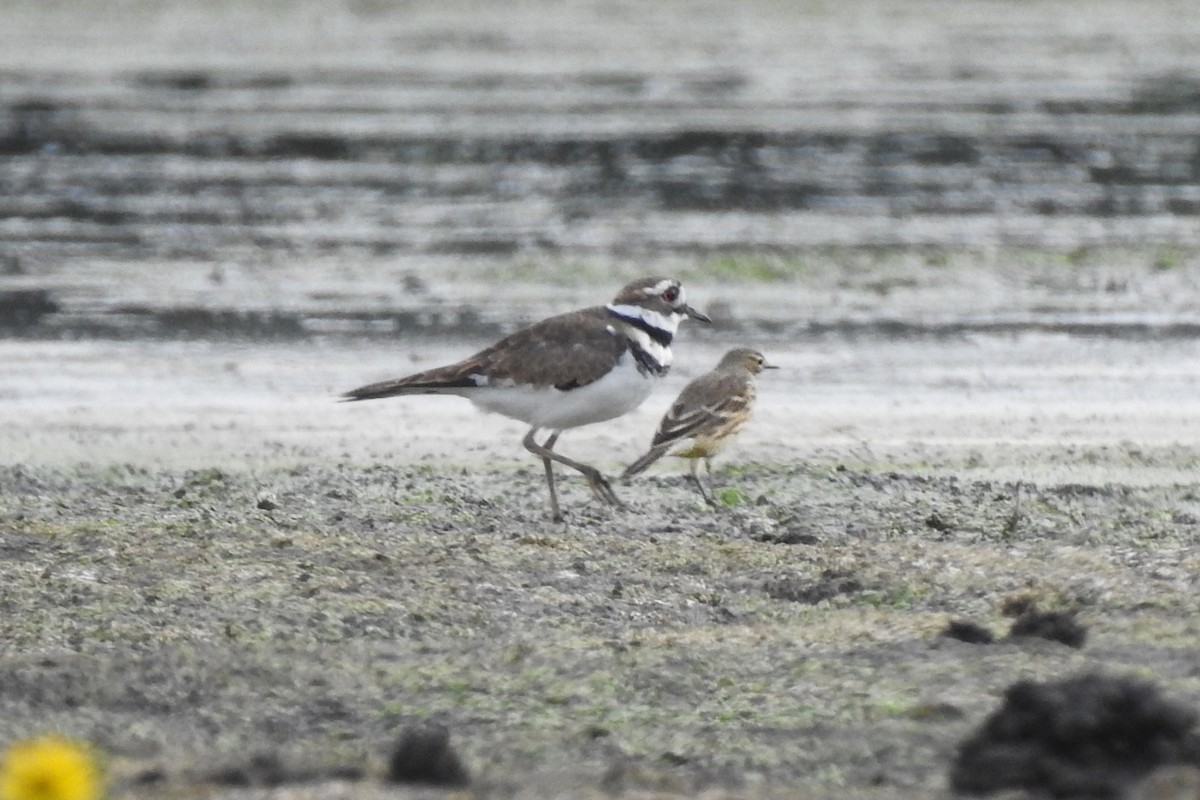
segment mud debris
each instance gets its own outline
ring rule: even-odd
[[[1041,793],[1057,798],[1117,798],[1158,767],[1165,765],[1200,766],[1200,732],[1196,731],[1197,714],[1194,709],[1167,698],[1151,682],[1120,676],[1089,673],[1051,682],[1020,681],[1006,689],[1003,705],[989,716],[980,729],[961,745],[950,773],[951,786],[960,794],[983,795],[1012,788]]]

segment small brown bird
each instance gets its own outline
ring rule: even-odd
[[[346,400],[365,400],[415,394],[440,394],[467,397],[479,408],[525,422],[532,427],[522,441],[525,448],[542,459],[549,491],[552,520],[561,521],[552,462],[557,462],[583,474],[596,497],[610,505],[621,506],[607,479],[595,468],[552,451],[562,431],[612,419],[633,410],[647,398],[656,382],[668,373],[672,363],[671,346],[680,323],[688,318],[710,323],[709,317],[688,305],[681,282],[666,277],[647,277],[629,283],[608,303],[550,317],[515,332],[491,346],[457,363],[359,387],[344,394]],[[544,430],[551,432],[540,444],[534,436]]]
[[[717,505],[713,492],[700,480],[698,469],[702,459],[711,485],[711,459],[722,450],[726,443],[744,427],[756,396],[754,377],[766,369],[774,369],[760,352],[747,348],[737,348],[726,353],[713,371],[694,380],[685,387],[662,419],[654,436],[650,450],[628,467],[622,475],[624,479],[642,472],[683,440],[691,439],[691,443],[673,454],[690,460],[690,476],[707,503]]]

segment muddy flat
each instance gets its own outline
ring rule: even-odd
[[[409,796],[948,798],[958,748],[1001,704],[1011,684],[1095,673],[1146,680],[1184,708],[1200,709],[1200,503],[1195,472],[1200,461],[1200,18],[1173,1],[1089,3],[1087,15],[1057,3],[667,3],[648,6],[596,3],[329,3],[118,6],[0,1],[0,745],[50,730],[90,741],[106,755],[114,797],[357,798]],[[757,346],[781,369],[762,375],[752,422],[713,466],[720,506],[703,504],[677,458],[615,488],[628,510],[600,506],[577,475],[560,475],[566,523],[550,523],[541,465],[520,447],[524,426],[449,397],[338,404],[341,391],[466,356],[531,319],[605,301],[629,278],[677,274],[715,324],[681,329],[673,371],[637,412],[564,434],[558,449],[614,475],[643,452],[672,397],[733,345]],[[443,726],[471,786],[399,786],[385,780],[398,736]],[[1066,619],[1057,637],[1009,635],[1031,608]],[[995,635],[985,644],[941,635],[954,620]],[[1123,797],[1144,775],[1135,768],[1105,789]]]

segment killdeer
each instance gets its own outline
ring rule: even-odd
[[[765,369],[774,369],[760,352],[745,347],[727,351],[714,370],[690,382],[662,418],[648,452],[631,464],[622,475],[624,479],[642,472],[683,440],[692,440],[690,445],[676,452],[677,456],[690,459],[690,476],[708,505],[717,505],[712,492],[700,480],[698,469],[702,459],[711,485],[711,460],[746,423],[756,394],[753,378]]]
[[[649,276],[626,285],[608,305],[587,308],[551,317],[512,333],[495,344],[459,362],[396,379],[369,384],[347,392],[343,399],[354,401],[412,394],[446,394],[466,397],[483,411],[499,413],[532,426],[522,441],[525,448],[542,459],[549,491],[552,520],[562,521],[552,464],[556,461],[583,474],[594,494],[606,504],[621,506],[607,479],[595,468],[552,451],[563,430],[616,418],[636,408],[646,399],[656,381],[666,375],[672,363],[671,343],[680,322],[687,317],[710,323],[709,317],[688,305],[679,280]],[[551,433],[539,444],[534,436],[545,429]]]

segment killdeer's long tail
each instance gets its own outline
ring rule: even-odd
[[[342,396],[342,401],[355,401],[386,398],[395,396],[417,394],[462,394],[465,389],[477,388],[480,384],[479,378],[451,368],[439,368],[397,379],[391,379],[362,386],[346,392]]]

